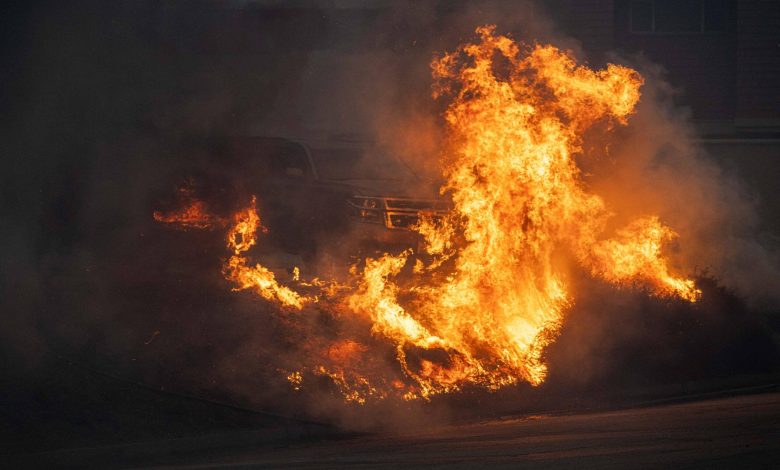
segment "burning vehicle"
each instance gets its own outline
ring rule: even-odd
[[[269,234],[269,243],[289,253],[299,254],[306,259],[312,258],[324,242],[332,246],[335,236],[341,240],[343,254],[359,255],[391,249],[418,248],[421,238],[412,228],[418,224],[422,215],[435,218],[445,214],[450,204],[436,193],[436,183],[420,177],[401,160],[380,148],[366,143],[335,139],[313,143],[276,137],[239,137],[231,139],[229,150],[241,164],[241,179],[247,190],[258,196],[259,209],[274,231]]]
[[[639,100],[643,78],[631,68],[611,64],[601,71],[578,65],[570,54],[553,46],[520,44],[488,27],[477,28],[478,39],[432,61],[433,98],[449,100],[444,116],[449,135],[441,156],[442,193],[451,197],[451,207],[429,190],[400,162],[378,157],[379,149],[339,142],[318,145],[277,138],[243,138],[232,140],[227,153],[239,163],[240,178],[251,197],[227,218],[200,212],[196,198],[175,214],[154,214],[157,220],[204,228],[225,227],[228,256],[221,271],[236,291],[252,291],[270,303],[272,313],[299,312],[292,326],[305,339],[298,362],[279,369],[295,391],[324,378],[349,402],[360,403],[394,397],[413,401],[476,386],[490,391],[521,382],[539,386],[548,376],[544,351],[557,337],[576,293],[570,288],[573,270],[622,288],[640,289],[649,294],[694,303],[702,296],[687,267],[675,265],[664,248],[679,235],[657,215],[641,211],[617,225],[608,200],[590,190],[577,163],[585,132],[591,128],[606,134],[627,123]],[[280,277],[257,250],[278,248],[313,259],[318,242],[339,250],[350,238],[344,227],[360,235],[354,238],[377,248],[352,265],[347,279],[301,276],[296,265],[289,279]],[[412,256],[415,241],[424,258]],[[329,318],[321,324],[305,318]]]

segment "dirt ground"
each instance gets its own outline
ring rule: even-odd
[[[517,416],[445,427],[430,430],[389,435],[306,434],[300,427],[257,430],[240,430],[180,439],[162,439],[131,444],[81,448],[16,456],[16,465],[21,467],[136,468],[407,468],[423,467],[460,468],[747,468],[775,468],[780,454],[780,395],[775,388],[772,392],[680,403],[571,414]]]

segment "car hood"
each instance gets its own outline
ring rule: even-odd
[[[389,197],[423,199],[442,199],[438,192],[438,186],[434,181],[426,180],[354,179],[348,180],[333,180],[324,182],[347,188],[355,195],[374,197]]]

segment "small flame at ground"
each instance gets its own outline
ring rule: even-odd
[[[180,187],[176,194],[178,204],[181,208],[177,211],[166,213],[159,211],[153,211],[153,217],[156,221],[164,223],[181,230],[198,229],[213,229],[226,225],[224,220],[210,213],[203,202],[194,197],[194,192],[190,184],[188,183]]]

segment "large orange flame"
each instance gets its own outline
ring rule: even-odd
[[[701,295],[691,279],[675,274],[663,254],[664,245],[677,235],[654,216],[643,215],[611,235],[606,231],[611,214],[604,200],[588,191],[574,157],[580,153],[584,131],[600,122],[604,131],[626,123],[639,100],[643,80],[635,70],[613,64],[598,72],[576,64],[571,55],[552,46],[519,44],[487,27],[477,28],[478,40],[433,60],[434,98],[450,100],[444,116],[450,134],[442,161],[445,193],[451,197],[455,208],[446,218],[422,220],[416,228],[426,241],[427,262],[416,259],[411,279],[398,275],[413,255],[412,250],[365,260],[365,268],[354,270],[355,278],[348,287],[320,281],[299,284],[320,289],[319,295],[308,297],[280,284],[268,268],[248,265],[245,254],[256,242],[256,232],[262,228],[254,203],[235,216],[227,241],[233,254],[225,264],[224,275],[240,289],[252,289],[265,299],[300,311],[313,304],[337,311],[339,320],[370,324],[370,340],[392,345],[400,369],[394,379],[370,363],[366,337],[323,340],[312,330],[312,343],[321,349],[297,370],[284,372],[295,390],[303,386],[306,373],[329,377],[348,401],[361,402],[393,395],[414,399],[457,390],[468,384],[494,389],[523,380],[535,386],[544,381],[547,371],[543,358],[544,349],[556,336],[574,296],[567,278],[574,262],[593,275],[618,286],[639,287],[659,296],[675,296],[693,302]]]

